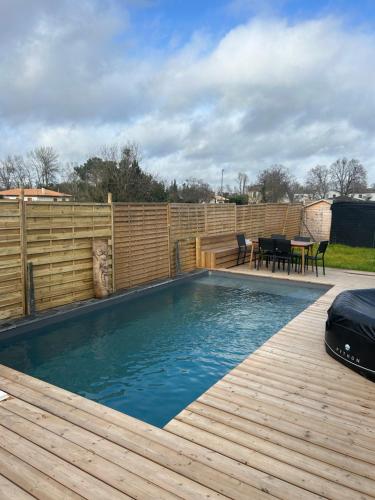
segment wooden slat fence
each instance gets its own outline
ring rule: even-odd
[[[177,250],[176,246],[178,243],[178,248],[180,267],[180,272],[188,272],[194,270],[196,266],[196,254],[195,250],[196,236],[205,233],[206,227],[206,205],[198,204],[190,204],[177,203],[169,205],[170,237],[170,249],[171,271],[172,275],[176,275],[176,254]]]
[[[210,235],[216,235],[221,233],[225,233],[232,232],[236,231],[236,204],[211,204],[205,206],[206,210],[206,223],[205,234]]]
[[[237,219],[236,230],[245,233],[248,238],[253,238],[265,235],[265,220],[266,210],[265,205],[256,204],[252,205],[237,206]]]
[[[142,204],[110,203],[96,204],[1,201],[0,206],[0,267],[2,274],[0,285],[0,320],[20,316],[26,312],[27,282],[25,278],[26,263],[32,263],[33,267],[36,311],[94,297],[92,269],[92,243],[94,238],[107,239],[110,251],[109,270],[109,280],[117,290],[131,287],[175,275],[177,271],[186,272],[196,268],[196,236],[213,235],[231,232],[244,232],[247,237],[267,236],[273,233],[285,233],[289,238],[299,233],[303,207],[299,204],[273,204],[238,206],[233,204],[217,205],[189,204]],[[114,239],[114,248],[112,253],[112,239]],[[178,252],[178,265],[176,258]]]
[[[290,204],[288,206],[287,213],[285,218],[284,227],[284,232],[288,238],[292,238],[296,235],[301,234],[301,225],[303,216],[304,208],[301,204]]]
[[[109,204],[86,204],[33,202],[26,204],[26,213],[27,263],[32,262],[33,266],[35,297],[35,304],[37,311],[93,297],[92,248],[92,242],[93,238],[107,239],[111,248],[112,231],[111,208]],[[109,266],[111,284],[111,260]]]
[[[244,232],[248,238],[260,236],[267,237],[275,233],[284,234],[289,238],[299,234],[303,209],[302,205],[298,204],[255,204],[253,205],[236,206],[237,217],[236,230]]]
[[[0,201],[0,280],[0,320],[21,316],[24,312],[25,307],[24,284],[24,264],[22,250],[22,202],[14,201]]]
[[[158,279],[170,276],[169,259],[168,209],[168,204],[133,204],[115,203],[113,207],[115,252],[115,277],[116,289],[128,288]]]

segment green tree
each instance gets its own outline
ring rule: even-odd
[[[230,203],[234,203],[238,205],[247,205],[248,203],[248,195],[244,194],[232,194],[225,196],[228,198],[228,202]]]
[[[201,180],[192,178],[186,180],[178,190],[179,196],[179,201],[187,203],[206,203],[210,201],[214,196],[214,192],[209,184],[205,183]]]
[[[113,201],[136,202],[161,202],[166,201],[168,195],[164,183],[151,174],[147,173],[141,168],[138,150],[135,145],[127,145],[122,149],[120,159],[103,159],[99,157],[94,157],[90,158],[81,166],[75,167],[74,172],[74,179],[72,189],[77,200],[89,200],[97,202],[102,202],[106,201],[108,192],[112,193]]]

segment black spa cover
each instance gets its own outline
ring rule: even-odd
[[[325,337],[326,349],[328,353],[351,368],[372,379],[375,380],[375,288],[373,289],[365,289],[346,291],[338,295],[328,311],[328,317],[326,325],[326,333]]]

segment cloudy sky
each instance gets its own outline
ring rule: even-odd
[[[141,148],[144,167],[166,179],[196,177],[218,185],[223,168],[226,183],[233,183],[238,171],[245,171],[252,181],[259,170],[274,163],[284,163],[301,181],[307,169],[317,164],[328,164],[340,156],[359,158],[368,170],[371,183],[375,181],[375,1],[369,0],[78,0],[0,0],[0,158],[8,154],[23,154],[35,146],[51,145],[59,152],[61,160],[79,162],[98,151],[102,144],[137,142]]]

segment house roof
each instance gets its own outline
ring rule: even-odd
[[[55,197],[71,197],[72,195],[54,191],[44,188],[24,188],[24,196]],[[0,196],[21,196],[21,188],[16,188],[12,189],[0,191]]]
[[[320,200],[316,200],[305,204],[305,207],[311,206],[315,204],[321,203],[322,202],[326,203],[330,205],[332,204],[332,201],[330,200],[322,199],[318,199]]]

